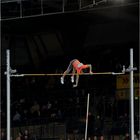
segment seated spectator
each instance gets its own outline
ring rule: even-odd
[[[104,137],[102,136],[101,135],[100,140],[104,140]]]
[[[30,111],[31,109],[31,116],[34,117],[39,117],[40,115],[40,105],[36,102],[38,101],[34,101],[33,106],[32,104]]]
[[[17,135],[16,140],[23,140],[23,135],[21,131],[19,131],[18,136]]]
[[[97,136],[94,136],[94,140],[97,140]]]
[[[129,140],[129,133],[126,133],[125,136],[124,140]]]
[[[134,136],[134,140],[138,140],[138,138],[136,134]]]
[[[23,140],[30,140],[31,138],[29,134],[29,131],[26,129],[24,132],[23,136]]]
[[[6,140],[6,135],[4,130],[1,130],[0,134],[1,140]]]

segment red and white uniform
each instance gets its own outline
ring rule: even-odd
[[[82,69],[84,69],[88,68],[88,65],[84,65],[83,63],[79,63],[81,62],[79,61],[76,59],[75,59],[72,64],[75,69],[76,69],[78,74],[80,74]]]

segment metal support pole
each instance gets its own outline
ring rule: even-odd
[[[130,105],[131,119],[131,140],[134,140],[134,93],[133,78],[133,49],[130,49]]]
[[[7,140],[10,140],[11,135],[10,132],[10,50],[6,50],[6,60],[7,70],[6,68],[7,74]]]
[[[86,118],[86,122],[85,135],[85,140],[87,140],[87,132],[88,124],[88,120],[89,108],[89,100],[90,94],[88,92],[87,103],[87,109]]]

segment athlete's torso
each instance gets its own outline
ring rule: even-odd
[[[81,70],[87,68],[89,66],[85,65],[79,61],[80,60],[75,59],[72,64],[73,66],[77,71],[77,73],[81,73]]]

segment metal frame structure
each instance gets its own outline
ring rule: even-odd
[[[43,2],[43,0],[40,0],[40,13],[36,14],[27,15],[23,15],[23,6],[22,1],[27,1],[25,0],[5,0],[7,1],[3,1],[2,0],[1,5],[7,3],[17,2],[19,5],[19,15],[14,17],[7,17],[3,18],[3,16],[0,20],[5,21],[10,20],[21,19],[25,19],[30,18],[43,16],[50,15],[62,14],[67,13],[72,13],[84,11],[89,11],[98,10],[112,8],[125,6],[136,5],[138,4],[138,2],[126,3],[115,4],[115,3],[112,5],[107,5],[104,7],[100,6],[102,7],[97,7],[95,6],[103,3],[105,3],[105,5],[108,1],[110,2],[113,0],[102,0],[98,1],[94,0],[90,0],[93,2],[90,4],[88,4],[84,6],[82,6],[82,0],[79,0],[78,5],[79,5],[79,9],[75,10],[65,10],[65,6],[66,6],[65,0],[62,0],[62,7],[61,5],[62,10],[61,11],[53,12],[44,13]]]
[[[61,73],[55,74],[57,73],[51,74],[16,74],[16,70],[12,70],[10,66],[10,50],[6,50],[6,72],[5,72],[7,80],[7,87],[6,85],[7,89],[7,140],[11,140],[11,135],[10,130],[11,126],[10,117],[11,110],[10,109],[10,89],[11,87],[10,88],[11,79],[9,78],[13,77],[17,77],[32,76],[58,76],[62,75]],[[122,72],[118,73],[112,72],[108,72],[92,73],[93,74],[88,73],[80,74],[81,75],[118,75],[125,74],[125,72],[129,72],[130,74],[130,104],[131,120],[131,140],[134,140],[134,93],[133,76],[133,71],[137,69],[133,67],[133,50],[131,47],[130,52],[130,64],[129,68],[125,69],[125,67],[124,66]],[[88,119],[89,102],[89,95],[88,93],[87,104],[87,108],[86,123],[85,136],[85,140],[87,140],[87,135]],[[66,74],[69,75],[73,75],[71,74]]]

